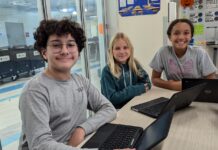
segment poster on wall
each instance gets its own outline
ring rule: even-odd
[[[146,15],[156,14],[160,9],[160,0],[118,0],[119,10],[119,14],[124,17],[129,16]]]
[[[180,18],[188,18],[193,23],[195,31],[194,33],[193,42],[194,45],[203,45],[218,44],[218,0],[194,0],[190,1],[184,0],[180,0]],[[186,6],[189,1],[191,5]]]

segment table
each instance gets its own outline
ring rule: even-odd
[[[190,106],[184,109],[178,111],[174,114],[170,130],[167,138],[162,142],[156,146],[153,150],[218,150],[218,104],[212,103],[207,103],[193,102]],[[160,88],[153,86],[151,90],[144,94],[137,96],[127,103],[123,108],[118,111],[117,118],[112,123],[131,125],[138,126],[145,128],[151,123],[155,120],[155,119],[131,110],[130,107],[134,105],[154,99],[160,97],[166,97],[170,98],[176,91],[169,90]],[[86,140],[87,140],[91,137],[89,136],[80,146],[84,144]]]
[[[193,102],[190,106],[182,110],[175,112],[172,122],[168,137],[161,143],[154,148],[156,150],[218,150],[218,104],[212,103],[207,103]],[[175,91],[159,88],[153,86],[150,91],[134,98],[121,109],[118,112],[117,119],[112,122],[117,123],[139,126],[144,128],[148,126],[154,119],[139,113],[130,110],[131,106],[163,96],[164,97],[171,97]]]

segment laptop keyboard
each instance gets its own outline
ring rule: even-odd
[[[138,132],[142,132],[143,131],[138,129],[140,128],[132,126],[126,126],[118,125],[116,128],[108,138],[101,146],[100,149],[107,149],[128,148],[132,148],[135,141],[133,139],[137,140],[135,139],[141,134]]]
[[[137,110],[149,109],[150,107],[154,108],[152,107],[160,107],[158,108],[163,107],[163,105],[170,99],[167,98],[162,97],[155,99],[147,102],[136,105],[131,108],[133,108]],[[158,105],[160,106],[157,106]]]
[[[160,113],[164,107],[167,103],[168,102],[165,101],[161,102],[155,105],[147,107],[143,109],[141,109],[142,112],[145,111],[151,114],[156,114],[154,113],[160,114]]]

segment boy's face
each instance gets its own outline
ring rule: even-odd
[[[76,43],[74,38],[69,34],[61,36],[53,35],[49,36],[46,48],[43,52],[43,57],[47,60],[49,69],[55,72],[60,72],[65,73],[63,72],[69,73],[72,67],[77,61],[79,57],[79,53],[77,44]]]

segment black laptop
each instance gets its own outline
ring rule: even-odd
[[[101,150],[110,150],[114,149],[131,148],[135,148],[138,150],[148,150],[155,146],[166,138],[168,134],[173,116],[174,110],[175,109],[173,109],[166,112],[149,125],[144,131],[141,127],[125,125],[108,123],[98,129],[94,136],[89,139],[82,147],[83,148],[98,148]]]
[[[199,95],[196,99],[195,101],[204,102],[209,102],[218,103],[218,79],[195,79],[185,78],[183,79],[182,80],[182,90],[184,90],[199,84],[203,83],[207,83],[206,87],[204,89]]]
[[[186,107],[190,105],[192,101],[193,101],[197,98],[201,91],[205,88],[206,84],[207,83],[203,83],[190,88],[189,88],[180,92],[178,92],[172,95],[172,96],[170,99],[163,97],[158,98],[150,101],[133,106],[130,108],[133,110],[149,116],[155,118],[156,118],[161,114],[170,109],[175,108],[175,110],[178,110]]]

